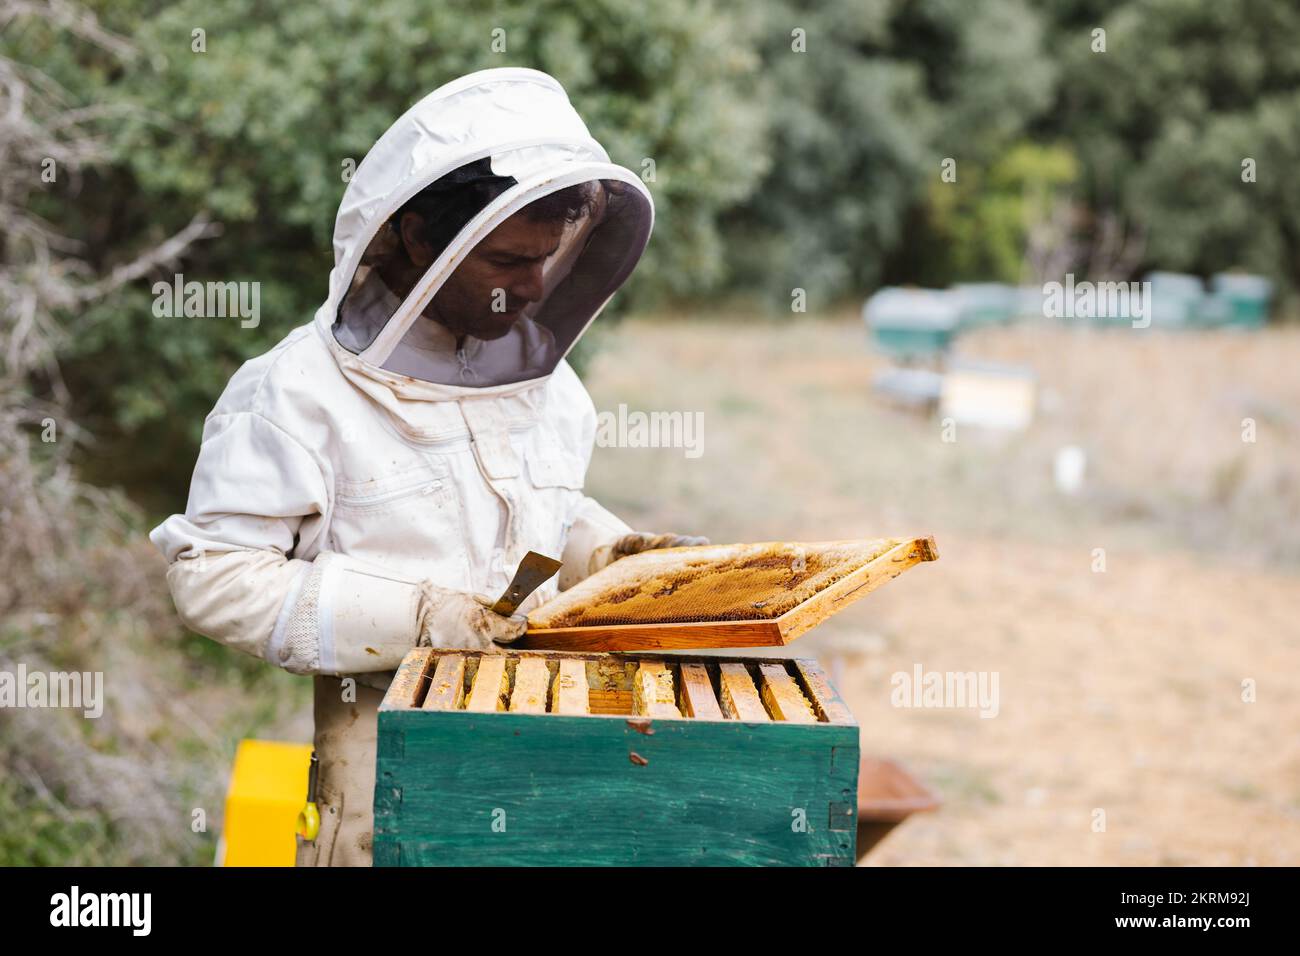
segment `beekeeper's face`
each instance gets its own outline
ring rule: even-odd
[[[492,171],[491,161],[508,168],[514,155],[510,153],[466,164],[425,186],[393,213],[366,223],[370,237],[357,260],[331,326],[336,342],[362,360],[419,381],[470,387],[489,387],[548,376],[638,260],[653,219],[652,206],[638,180],[584,179],[554,189],[549,180],[536,184],[537,195],[525,202],[524,183]],[[383,204],[355,199],[359,212],[372,212]]]
[[[506,335],[528,305],[541,300],[545,294],[544,265],[559,248],[565,228],[564,220],[548,220],[531,216],[529,210],[524,209],[507,219],[471,250],[435,295],[423,312],[425,316],[439,322],[455,334],[490,340]],[[421,237],[423,223],[418,213],[409,212],[403,215],[401,226],[403,239],[414,263],[423,270],[433,260],[432,250],[425,246]]]

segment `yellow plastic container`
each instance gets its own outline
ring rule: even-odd
[[[238,746],[225,806],[225,824],[218,850],[217,866],[293,866],[296,854],[295,828],[298,815],[306,803],[311,745],[274,741],[243,739]]]

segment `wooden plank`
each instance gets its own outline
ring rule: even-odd
[[[544,659],[533,657],[519,659],[516,665],[513,691],[511,695],[509,709],[513,712],[533,713],[540,714],[546,712],[550,674]]]
[[[584,657],[592,661],[592,666],[587,669],[588,683],[591,690],[618,690],[631,692],[632,684],[632,675],[636,672],[637,663],[635,659],[615,657],[604,654],[587,654],[585,655],[573,655]]]
[[[775,620],[750,620],[719,622],[698,622],[667,624],[639,624],[539,629],[531,629],[513,643],[512,649],[580,651],[617,651],[770,646],[783,644],[779,618]]]
[[[408,652],[390,684],[381,705],[384,709],[414,709],[423,691],[425,675],[434,649],[429,647],[418,647]]]
[[[465,656],[460,654],[444,654],[437,657],[437,665],[422,706],[422,710],[458,710],[463,702],[466,665]]]
[[[938,552],[932,536],[904,541],[821,591],[815,596],[777,618],[775,622],[781,635],[781,643],[789,643],[831,616],[857,601],[918,563],[937,560]]]
[[[465,710],[473,712],[488,712],[505,710],[508,698],[508,676],[506,670],[506,657],[502,655],[488,654],[480,657],[469,699],[466,703]]]
[[[796,659],[794,663],[814,710],[822,721],[833,724],[854,724],[855,722],[847,706],[839,696],[820,667],[816,662],[810,659]]]
[[[631,715],[633,711],[633,694],[631,690],[607,690],[589,689],[589,713],[597,714]]]
[[[648,652],[600,652],[537,650],[517,651],[512,644],[508,652],[509,658],[534,657],[558,664],[560,660],[571,658],[581,660],[588,664],[588,680],[591,687],[603,686],[622,687],[630,691],[634,674],[640,661],[650,656],[668,663],[691,663],[716,664],[720,657],[705,650],[696,654],[689,651],[672,652],[661,655]],[[466,657],[468,674],[472,679],[472,672],[483,652],[452,649],[434,649],[434,657],[449,653],[463,653]],[[757,656],[745,655],[745,663],[778,663],[792,659],[787,657]]]
[[[785,667],[778,664],[760,664],[761,687],[760,691],[762,702],[773,719],[790,723],[817,723],[818,719],[809,702]]]
[[[698,663],[682,663],[679,669],[681,692],[682,712],[686,716],[698,719],[717,720],[724,719],[712,686],[706,665]]]
[[[770,718],[760,699],[745,664],[739,663],[721,663],[719,667],[721,692],[720,697],[721,711],[726,718],[751,722],[768,722]]]
[[[588,680],[586,664],[583,660],[575,658],[560,659],[558,670],[552,689],[552,713],[578,715],[590,713],[590,704]]]
[[[642,661],[639,666],[634,680],[633,693],[634,714],[654,717],[682,717],[675,703],[676,698],[672,672],[662,661]]]

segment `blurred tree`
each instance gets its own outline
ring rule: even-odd
[[[1044,280],[1038,276],[1025,273],[1028,263],[1026,253],[1032,232],[1060,217],[1061,209],[1070,205],[1069,192],[1078,175],[1077,161],[1067,147],[1020,142],[998,158],[988,169],[967,165],[956,183],[932,182],[929,191],[929,232],[937,240],[920,281],[941,285],[949,281],[1018,283]],[[1056,242],[1068,241],[1068,237],[1056,236]]]
[[[1006,194],[991,197],[981,208],[982,219],[948,217],[936,233],[926,206],[939,201],[944,212],[968,216],[971,191],[941,199],[940,162],[955,159],[959,179],[997,161],[1052,100],[1055,73],[1043,49],[1042,22],[1024,0],[988,0],[975,10],[960,0],[828,0],[799,9],[779,1],[756,9],[772,132],[770,170],[748,204],[729,213],[725,222],[732,241],[733,285],[743,292],[756,293],[773,309],[788,310],[792,288],[805,288],[812,309],[891,280],[916,281],[925,275],[946,283],[955,267],[1018,270],[1006,262],[1021,255],[1007,229],[1020,212],[1006,207]],[[792,48],[794,30],[803,30],[806,53]],[[936,242],[967,242],[964,250],[936,249]]]
[[[1024,131],[1052,103],[1057,76],[1047,28],[1035,7],[1024,0],[986,0],[975,6],[961,0],[895,0],[890,25],[891,55],[919,63],[924,72],[926,93],[942,112],[934,140],[942,155],[975,162],[989,162],[1013,146]]]
[[[613,159],[641,173],[653,161],[657,224],[655,240],[624,299],[690,293],[717,283],[723,274],[723,250],[716,224],[720,210],[743,199],[765,168],[763,105],[749,95],[757,68],[742,21],[707,4],[675,0],[648,5],[628,0],[595,0],[575,7],[557,0],[430,4],[414,0],[268,5],[251,0],[193,0],[172,4],[140,0],[95,0],[90,4],[105,25],[129,36],[142,54],[127,65],[61,43],[56,31],[33,23],[2,41],[17,59],[39,60],[62,85],[91,104],[111,100],[124,108],[109,130],[110,163],[84,178],[79,193],[51,190],[42,211],[84,242],[84,257],[98,267],[110,267],[122,253],[122,237],[139,230],[165,235],[204,209],[225,230],[221,241],[198,246],[182,265],[188,279],[260,282],[262,324],[246,330],[235,320],[154,317],[146,281],[79,315],[61,359],[78,412],[105,448],[132,447],[134,453],[87,460],[89,474],[102,481],[124,481],[166,511],[182,496],[204,417],[233,369],[309,318],[323,297],[332,260],[330,240],[346,162],[359,163],[374,140],[415,100],[450,78],[490,66],[527,65],[555,74]]]
[[[877,282],[883,256],[899,242],[902,220],[909,201],[920,194],[923,170],[939,162],[928,145],[938,117],[926,98],[921,69],[890,54],[890,3],[855,0],[829,0],[803,7],[779,1],[750,9],[762,56],[763,84],[755,90],[767,107],[771,125],[770,170],[746,203],[732,209],[723,222],[729,240],[730,288],[776,312],[789,312],[793,288],[804,289],[809,310],[822,308],[839,297]]]
[[[1112,5],[1103,18],[1096,16],[1098,6],[1057,1],[1058,45],[1070,83],[1061,85],[1050,121],[1054,129],[1070,138],[1082,162],[1082,197],[1094,211],[1113,211],[1144,228],[1147,236],[1146,267],[1207,273],[1238,266],[1266,274],[1288,287],[1300,280],[1300,185],[1292,171],[1300,167],[1300,8],[1284,0],[1245,0],[1231,5],[1202,0],[1138,0]],[[1106,52],[1093,52],[1089,34],[1096,25],[1106,30]],[[1243,181],[1245,160],[1254,160],[1255,182]]]
[[[77,254],[101,273],[125,261],[135,240],[160,242],[204,211],[224,230],[221,241],[195,244],[181,263],[188,278],[260,281],[264,322],[254,330],[229,320],[157,319],[146,279],[80,307],[59,352],[78,416],[113,454],[87,460],[90,476],[159,492],[158,509],[172,509],[182,492],[206,411],[236,366],[309,318],[325,293],[333,219],[348,162],[359,162],[376,137],[419,96],[452,77],[491,65],[529,65],[555,73],[615,160],[652,176],[659,221],[648,255],[618,305],[736,292],[785,313],[794,288],[804,289],[811,311],[887,282],[935,284],[1075,269],[1126,278],[1153,266],[1209,272],[1240,265],[1294,286],[1300,269],[1300,187],[1288,173],[1300,163],[1300,11],[1286,0],[1246,0],[1230,7],[1204,0],[996,0],[819,0],[802,8],[783,0],[734,7],[675,0],[649,5],[619,0],[423,4],[416,0],[325,0],[316,4],[268,6],[251,0],[88,0],[106,26],[128,37],[141,54],[127,63],[101,50],[67,43],[49,24],[22,23],[0,35],[0,53],[41,67],[86,109],[108,110],[107,162],[51,185],[32,199],[33,209],[81,243]],[[955,160],[956,182],[939,178],[943,159]],[[193,51],[195,30],[203,30],[204,52]],[[1254,182],[1242,180],[1246,160],[1253,160]]]
[[[193,711],[172,709],[177,681],[155,681],[158,660],[173,662],[178,632],[153,554],[145,552],[140,513],[124,496],[77,480],[72,454],[88,436],[69,415],[56,356],[92,304],[154,269],[174,262],[209,229],[201,214],[155,244],[143,233],[123,234],[119,262],[111,270],[96,270],[78,256],[80,245],[31,212],[40,193],[76,188],[94,165],[107,161],[104,127],[122,115],[122,104],[112,99],[83,105],[36,62],[17,60],[0,47],[0,671],[91,671],[116,666],[109,707],[94,721],[65,710],[5,708],[0,745],[0,865],[172,863],[211,855],[211,842],[185,827],[158,826],[175,812],[175,794],[189,793],[220,801],[220,775],[202,769],[183,730]],[[0,29],[61,35],[63,43],[107,64],[128,63],[139,53],[127,39],[97,25],[71,4],[0,0]]]
[[[1021,0],[994,0],[974,8],[957,0],[920,0],[895,3],[891,23],[891,55],[915,61],[923,72],[926,95],[937,115],[929,165],[916,172],[922,188],[908,205],[901,241],[888,252],[881,278],[886,282],[942,286],[958,279],[973,281],[1008,278],[1020,271],[1010,260],[1023,255],[1024,223],[1026,210],[1006,182],[982,196],[991,175],[1000,180],[1027,158],[1008,155],[1028,144],[1029,133],[1053,99],[1057,74],[1050,51],[1051,40],[1040,14]],[[947,159],[955,179],[941,177],[939,163]]]

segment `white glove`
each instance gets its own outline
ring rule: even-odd
[[[623,536],[611,544],[599,547],[591,555],[588,570],[589,574],[597,572],[622,557],[648,550],[709,545],[709,539],[705,537],[680,535],[672,533],[659,534],[634,532]]]
[[[493,602],[484,596],[439,587],[428,581],[409,577],[337,553],[323,552],[312,562],[300,562],[298,579],[283,606],[263,656],[294,674],[353,674],[395,669],[413,645],[488,650],[518,638],[527,628],[524,615],[503,616],[488,609]],[[233,596],[226,594],[221,597],[229,604]]]
[[[443,648],[462,648],[491,651],[495,644],[511,643],[527,630],[527,618],[521,614],[503,615],[491,610],[494,601],[484,595],[443,588],[425,581],[421,588],[421,628],[418,646],[430,646]]]

